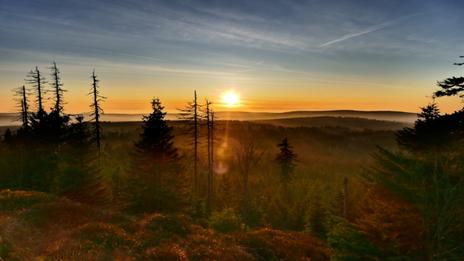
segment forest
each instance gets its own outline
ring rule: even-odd
[[[251,121],[220,119],[214,103],[192,89],[192,100],[180,110],[178,119],[168,121],[161,97],[147,98],[152,110],[137,122],[106,122],[101,119],[106,98],[104,81],[93,71],[89,81],[89,118],[66,112],[66,91],[58,65],[54,61],[47,73],[36,67],[26,76],[26,84],[15,89],[14,97],[21,126],[2,127],[2,138],[0,144],[0,259],[7,260],[462,260],[464,256],[464,155],[461,148],[464,136],[464,111],[460,108],[449,114],[442,114],[435,100],[445,96],[464,97],[464,77],[452,77],[439,81],[431,102],[423,107],[414,125],[353,118],[322,117],[312,121],[307,118]]]

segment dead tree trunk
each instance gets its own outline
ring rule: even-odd
[[[194,94],[193,113],[194,133],[194,194],[197,195],[198,189],[198,138],[198,112],[197,93],[195,89]]]
[[[20,91],[21,99],[21,112],[22,126],[25,131],[27,131],[29,127],[28,110],[29,106],[28,105],[26,90],[24,85],[23,85]]]
[[[212,174],[213,169],[212,168],[212,126],[211,107],[210,109],[211,104],[212,103],[207,100],[206,101],[206,111],[207,139],[207,143],[208,165],[207,187],[207,212],[209,213],[211,212],[212,204],[212,179],[213,175]]]
[[[91,77],[92,79],[92,86],[90,94],[92,95],[93,101],[91,105],[90,106],[93,110],[92,114],[94,122],[95,122],[94,135],[95,140],[99,155],[101,152],[101,132],[100,117],[103,112],[102,108],[101,110],[100,102],[102,102],[105,97],[101,96],[99,91],[99,87],[98,85],[99,81],[97,78],[97,74],[96,76],[95,71],[94,70]]]
[[[51,68],[51,75],[53,79],[52,87],[53,87],[55,95],[55,100],[54,111],[60,116],[63,112],[63,93],[66,91],[62,89],[63,85],[60,76],[60,72],[57,66],[55,60]]]
[[[346,220],[347,217],[348,209],[348,178],[346,177],[344,177],[343,186],[343,216]]]

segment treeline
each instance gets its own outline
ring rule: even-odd
[[[216,210],[215,205],[220,199],[215,196],[217,177],[215,167],[216,144],[215,125],[216,120],[212,102],[206,99],[204,103],[200,103],[195,90],[193,101],[187,104],[181,111],[180,118],[186,127],[183,134],[189,141],[184,146],[184,153],[180,153],[174,143],[173,127],[164,119],[166,114],[159,98],[154,98],[151,102],[152,112],[142,118],[142,128],[138,140],[134,142],[133,150],[128,152],[128,168],[124,170],[125,175],[116,177],[103,175],[102,171],[111,160],[111,155],[105,155],[105,144],[101,121],[102,103],[106,98],[100,94],[99,80],[94,70],[90,77],[89,95],[91,114],[91,119],[85,121],[83,115],[71,115],[64,111],[66,93],[57,64],[53,62],[50,71],[51,79],[48,83],[38,66],[27,75],[26,84],[15,90],[15,100],[18,106],[21,127],[13,132],[8,129],[3,138],[0,183],[1,188],[42,191],[59,195],[90,204],[102,204],[134,213],[142,213],[184,211],[199,218],[207,217]],[[236,163],[240,177],[239,182],[243,189],[240,204],[244,213],[251,212],[249,189],[249,175],[260,164],[261,153],[252,142],[239,147],[236,154]],[[287,183],[295,165],[296,156],[286,138],[278,145],[281,151],[274,161],[281,166],[282,184]],[[53,103],[49,111],[45,109],[49,97]],[[206,172],[203,163],[206,159]]]
[[[422,109],[414,126],[397,132],[398,150],[393,151],[382,148],[374,155],[374,162],[366,168],[365,179],[371,185],[366,198],[353,217],[334,226],[328,236],[328,243],[335,251],[332,257],[336,260],[462,260],[464,256],[464,193],[464,153],[462,146],[464,139],[464,108],[449,114],[441,114],[435,100],[440,97],[457,95],[464,98],[464,77],[451,77],[437,83],[439,89],[433,93],[433,101]]]

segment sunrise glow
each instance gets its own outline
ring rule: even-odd
[[[222,98],[223,102],[223,104],[227,107],[234,107],[239,105],[240,101],[239,95],[235,92],[233,91],[229,91],[225,93]]]

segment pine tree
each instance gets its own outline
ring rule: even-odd
[[[419,119],[425,121],[432,121],[440,117],[440,111],[436,102],[434,100],[433,102],[424,107],[421,107],[421,111],[418,115]]]
[[[153,161],[159,163],[172,160],[178,158],[177,149],[174,147],[173,142],[172,127],[168,126],[165,117],[166,113],[164,112],[164,108],[158,98],[154,98],[152,101],[152,106],[153,112],[147,116],[143,116],[143,130],[140,138],[136,145],[137,149],[144,154],[149,154]]]
[[[325,208],[322,206],[320,198],[315,198],[313,203],[309,210],[308,217],[307,229],[314,235],[321,239],[326,240],[327,230],[326,224],[327,220],[327,214]]]
[[[459,97],[464,98],[464,94],[460,94],[464,91],[464,77],[451,77],[437,83],[437,84],[441,89],[434,92],[434,97],[452,96],[459,95]],[[464,65],[464,63],[454,63],[454,65],[460,66]],[[460,56],[460,58],[464,58],[464,56]]]
[[[133,156],[133,160],[126,193],[128,197],[129,210],[135,212],[162,211],[171,211],[177,208],[180,201],[179,183],[182,182],[175,177],[178,174],[176,161],[179,158],[177,150],[174,146],[173,142],[172,127],[168,126],[165,116],[164,108],[158,98],[152,99],[152,106],[153,112],[149,115],[143,117],[143,121],[142,132],[139,139],[136,143],[136,152]]]
[[[103,182],[98,162],[98,158],[95,157],[95,147],[92,146],[91,133],[82,115],[77,115],[75,119],[77,121],[71,125],[67,134],[66,140],[66,144],[61,148],[60,157],[61,170],[55,181],[56,187],[54,193],[58,194],[77,201],[89,204],[102,204],[107,202],[107,194]]]
[[[297,155],[293,152],[292,146],[289,143],[287,138],[285,137],[282,141],[282,142],[278,144],[280,151],[276,158],[276,161],[280,164],[281,170],[281,178],[284,183],[285,183],[290,179],[291,175],[293,172],[296,165],[296,159]]]
[[[12,139],[13,136],[11,131],[10,128],[7,128],[5,132],[4,133],[3,138],[3,142],[8,143],[9,143],[13,140]]]
[[[94,128],[93,139],[95,140],[99,155],[101,152],[101,132],[100,117],[103,112],[102,107],[101,109],[100,103],[104,101],[107,98],[101,95],[100,96],[99,84],[98,86],[99,81],[96,74],[95,75],[95,70],[94,70],[91,77],[92,81],[92,83],[91,92],[89,93],[92,97],[92,102],[90,106],[92,110],[91,117],[92,115],[92,119],[94,122]]]

